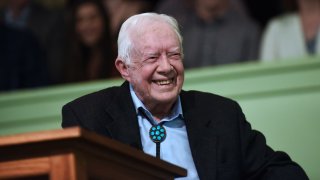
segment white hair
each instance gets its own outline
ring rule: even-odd
[[[146,22],[163,22],[169,25],[176,34],[178,38],[180,45],[182,57],[183,57],[182,38],[178,25],[177,21],[172,17],[164,14],[150,13],[141,13],[143,14],[139,14],[132,16],[125,21],[122,25],[119,32],[118,39],[117,44],[118,42],[118,58],[122,59],[123,60],[125,64],[130,64],[131,60],[130,58],[131,52],[133,48],[132,37],[129,36],[134,32],[138,32],[144,28],[143,26],[149,23],[144,23]]]

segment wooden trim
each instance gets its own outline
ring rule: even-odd
[[[28,159],[16,160],[4,162],[0,162],[0,179],[4,179],[24,177],[36,176],[49,174],[50,170],[50,166],[49,163],[50,159],[47,157],[43,157],[39,158],[34,158]]]

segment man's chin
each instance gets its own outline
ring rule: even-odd
[[[176,93],[167,94],[167,92],[164,96],[163,92],[161,95],[157,96],[155,96],[155,100],[160,103],[169,103],[169,104],[176,101],[178,96],[178,94]]]

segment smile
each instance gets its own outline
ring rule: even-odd
[[[154,81],[156,84],[161,85],[168,85],[172,83],[173,81],[173,79],[168,79],[170,80],[162,80]]]

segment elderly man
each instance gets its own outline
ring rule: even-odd
[[[115,62],[116,67],[126,81],[119,87],[112,87],[80,98],[63,106],[63,119],[62,126],[66,127],[78,125],[82,127],[140,149],[147,153],[187,169],[188,173],[186,179],[268,179],[272,180],[281,179],[300,180],[308,179],[303,170],[284,153],[274,151],[265,144],[265,138],[261,133],[252,130],[245,118],[238,104],[230,99],[211,94],[194,91],[181,91],[184,80],[183,50],[181,45],[182,41],[176,21],[170,16],[150,13],[131,16],[121,27],[118,40],[118,56]]]

